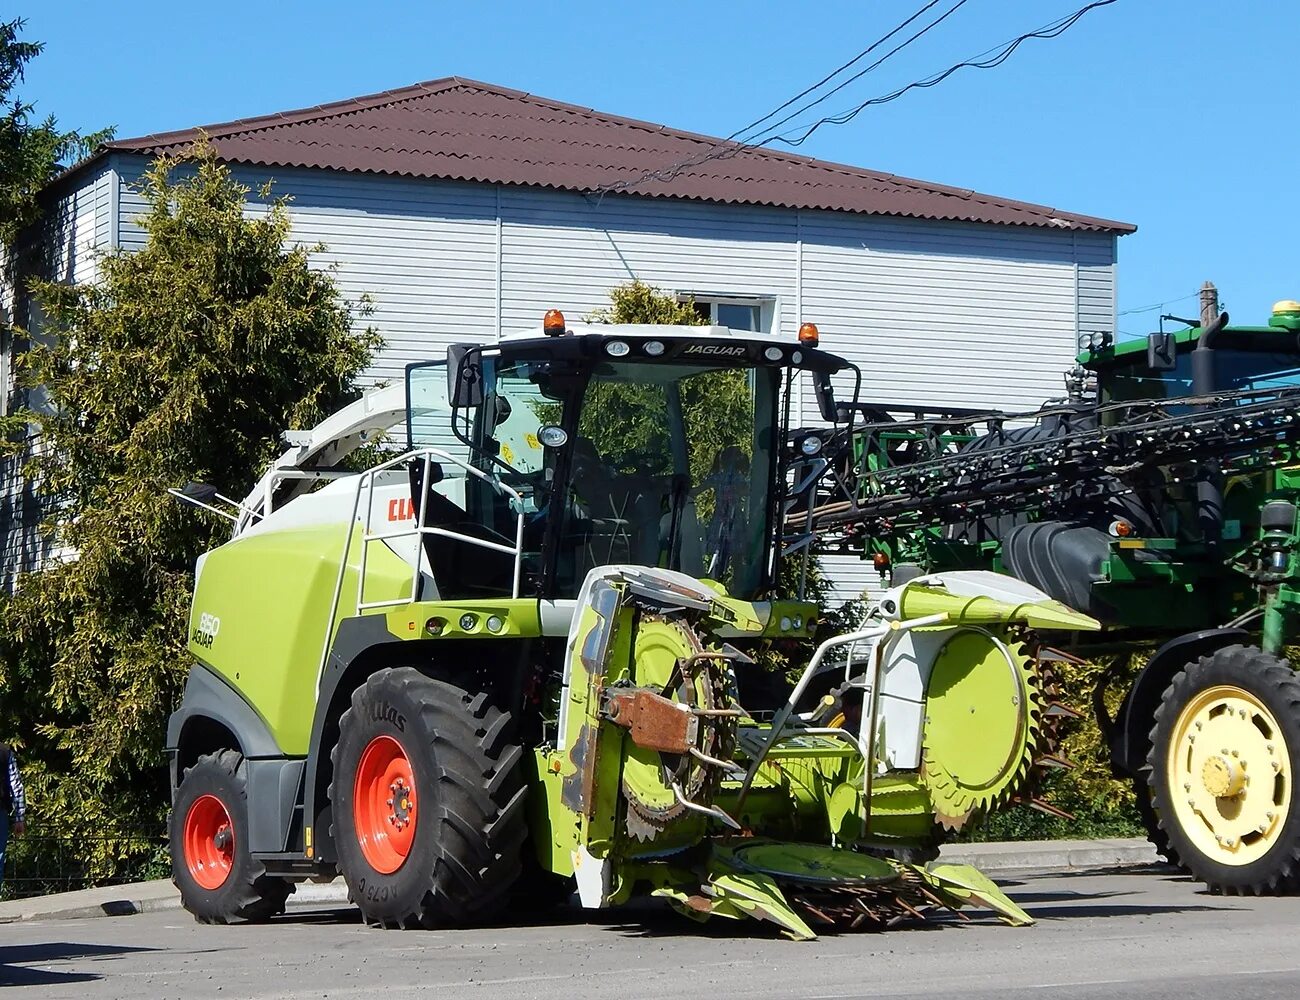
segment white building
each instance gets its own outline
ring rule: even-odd
[[[1131,225],[760,148],[748,148],[455,77],[328,105],[203,128],[220,155],[253,191],[273,179],[275,195],[290,195],[295,238],[327,245],[320,263],[334,265],[344,295],[373,299],[373,324],[388,344],[368,375],[375,380],[398,378],[406,362],[437,355],[446,342],[493,339],[500,331],[534,325],[553,306],[576,318],[607,303],[608,289],[636,278],[706,305],[718,322],[793,339],[802,320],[819,324],[823,346],[854,359],[864,370],[863,399],[933,405],[1026,408],[1059,394],[1080,333],[1116,330],[1116,241]],[[48,249],[56,275],[71,281],[93,281],[99,252],[140,245],[138,178],[155,155],[180,150],[201,134],[197,129],[111,142],[55,182],[48,193],[62,232]],[[0,502],[3,578],[40,560],[39,544],[29,529],[39,504],[12,469]],[[833,572],[843,592],[853,593],[875,575],[867,566],[837,561]],[[807,421],[817,419],[812,398],[805,400]]]

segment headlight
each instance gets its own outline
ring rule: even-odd
[[[823,444],[822,440],[818,436],[810,435],[803,438],[800,444],[800,450],[804,456],[809,457],[816,456],[822,450]]]
[[[567,433],[563,428],[556,425],[545,425],[538,430],[537,437],[539,442],[544,446],[550,448],[560,448],[567,442],[568,437]]]
[[[782,351],[776,347],[767,347],[764,351],[764,357],[768,360],[774,362],[782,360]]]
[[[658,357],[664,354],[665,350],[665,346],[663,342],[657,341],[649,341],[644,344],[644,351],[647,356]]]
[[[626,356],[630,353],[630,347],[628,343],[623,341],[612,341],[605,344],[605,349],[608,355],[620,358]]]

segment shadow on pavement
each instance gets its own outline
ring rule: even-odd
[[[1175,913],[1211,912],[1221,913],[1242,909],[1238,907],[1197,904],[1187,905],[1165,904],[1144,905],[1136,904],[1092,905],[1085,903],[1081,905],[1035,906],[1031,904],[1023,907],[1035,920],[1063,920],[1088,918],[1146,916]],[[1092,896],[1080,896],[1080,900],[1089,900]]]
[[[1075,891],[1019,891],[1012,894],[1015,902],[1023,907],[1027,907],[1043,903],[1056,902],[1079,902],[1138,895],[1137,891],[1118,891],[1086,893]]]
[[[768,937],[781,939],[781,931],[773,924],[756,920],[736,921],[719,918],[697,923],[671,909],[664,901],[640,899],[610,910],[582,910],[575,900],[541,913],[508,912],[485,927],[508,929],[591,926],[628,937],[657,938],[689,933],[717,939]],[[1140,916],[1192,912],[1222,912],[1240,908],[1207,902],[1149,904],[1100,901],[1141,895],[1140,890],[1116,889],[1091,891],[1054,888],[1054,876],[1029,880],[1000,879],[996,880],[1035,920],[1059,920]],[[992,911],[972,906],[958,913],[930,912],[926,921],[906,920],[882,932],[860,932],[888,934],[898,930],[939,930],[950,927],[991,925],[1001,922]],[[350,906],[302,904],[273,919],[277,922],[319,926],[361,924],[360,911]],[[1071,872],[1060,876],[1075,879],[1089,875],[1115,875],[1113,868],[1091,872]],[[1126,869],[1131,874],[1161,874],[1173,879],[1169,869]],[[834,936],[843,932],[817,927],[820,936]]]
[[[7,946],[0,946],[0,987],[20,986],[52,986],[98,980],[104,978],[101,974],[81,972],[63,972],[29,967],[80,958],[109,958],[129,954],[157,950],[151,948],[114,945],[101,945],[65,942],[44,943]]]

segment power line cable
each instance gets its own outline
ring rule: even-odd
[[[638,177],[598,186],[589,192],[602,198],[605,194],[629,189],[650,180],[668,183],[685,170],[712,160],[731,157],[759,146],[761,142],[776,140],[792,146],[800,145],[824,124],[845,124],[868,107],[897,100],[911,90],[931,88],[963,68],[990,69],[1000,65],[1008,59],[1023,42],[1032,39],[1052,39],[1060,36],[1086,14],[1095,9],[1113,4],[1117,0],[1095,0],[1076,11],[961,62],[943,71],[914,82],[887,95],[871,99],[846,112],[824,118],[812,124],[796,139],[770,135],[771,127],[745,141],[723,146],[718,144],[705,153],[690,157],[664,168],[646,171]],[[982,59],[989,52],[997,52],[992,58]],[[924,14],[932,5],[920,9],[919,14]],[[733,135],[745,133],[752,125]],[[952,8],[940,20],[953,13]],[[770,119],[771,113],[758,121]],[[914,14],[903,26],[916,18]],[[797,97],[781,107],[789,106]],[[897,27],[890,35],[898,33]],[[772,114],[779,113],[779,107]]]
[[[762,141],[764,136],[778,138],[775,134],[777,129],[801,115],[880,66],[894,55],[914,42],[936,27],[966,4],[969,0],[959,0],[951,8],[874,62],[856,74],[850,77],[808,104],[765,129],[759,135],[751,137],[747,142],[756,144]]]
[[[841,73],[853,66],[910,24],[938,4],[942,0],[930,0],[926,4],[886,34],[878,39],[847,62],[837,68],[817,82],[783,103],[762,117],[734,132],[727,137],[728,141],[738,140],[741,136],[767,121],[804,97],[812,93]]]
[[[1200,295],[1199,291],[1182,296],[1165,300],[1145,306],[1132,308],[1118,312],[1118,316],[1122,316],[1145,313],[1161,309],[1168,305],[1184,301],[1188,299],[1196,297]]]
[[[996,55],[984,60],[976,58],[962,61],[940,72],[909,84],[885,95],[867,100],[847,111],[820,119],[809,126],[796,138],[774,135],[769,138],[793,147],[801,145],[824,124],[847,124],[867,108],[892,102],[914,89],[927,89],[935,86],[963,68],[992,69],[1007,61],[1020,45],[1031,39],[1052,39],[1060,36],[1090,11],[1114,3],[1118,0],[1095,0],[1049,26],[1023,34],[1000,47]]]
[[[803,113],[834,93],[871,71],[945,20],[969,0],[957,0],[954,6],[850,79],[776,124],[762,130],[758,135],[740,141],[735,145],[714,144],[709,150],[662,168],[646,171],[638,177],[602,185],[589,192],[603,197],[607,193],[628,189],[650,180],[671,181],[684,170],[716,159],[730,157],[746,149],[755,147],[774,129]],[[931,0],[850,60],[811,86],[762,117],[731,134],[722,142],[731,143],[819,88],[839,74],[852,66],[939,4],[943,0]]]

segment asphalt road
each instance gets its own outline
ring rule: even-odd
[[[1300,997],[1300,898],[1243,899],[1211,897],[1177,874],[1131,870],[1120,873],[1032,875],[1000,880],[1039,923],[1031,928],[1012,929],[979,912],[969,924],[947,921],[924,928],[828,937],[807,944],[788,941],[755,924],[719,921],[701,928],[655,905],[594,915],[567,908],[550,922],[462,931],[387,932],[364,928],[350,910],[296,908],[267,926],[200,927],[182,912],[0,925],[0,998],[255,998],[259,1000],[448,997],[463,998],[618,998],[871,998],[953,995],[969,998],[1167,998],[1206,1000],[1245,995],[1257,1000]]]

